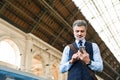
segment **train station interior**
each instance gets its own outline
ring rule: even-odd
[[[72,27],[73,22],[78,19],[85,20],[88,24],[88,28],[87,33],[86,40],[91,41],[97,43],[100,49],[101,55],[103,60],[104,68],[102,72],[96,72],[96,77],[97,75],[98,80],[120,80],[120,33],[119,29],[120,23],[120,0],[0,0],[0,80],[67,80],[67,73],[64,74],[60,73],[59,68],[60,63],[63,50],[65,46],[75,41],[73,34]]]

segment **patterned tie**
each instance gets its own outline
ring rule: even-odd
[[[82,45],[82,41],[81,40],[78,42],[81,47]]]

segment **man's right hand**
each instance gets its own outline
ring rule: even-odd
[[[79,60],[79,56],[78,52],[76,53],[74,53],[71,60],[69,61],[71,65],[72,64],[76,61]]]

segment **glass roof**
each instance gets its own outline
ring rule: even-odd
[[[120,63],[120,30],[119,32],[120,26],[120,1],[118,0],[73,0],[73,1],[83,14],[85,17],[93,27],[99,35],[101,38],[105,43],[117,59]]]

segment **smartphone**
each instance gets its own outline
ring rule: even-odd
[[[85,49],[85,46],[80,46],[79,51],[83,53],[83,51],[81,50]]]

